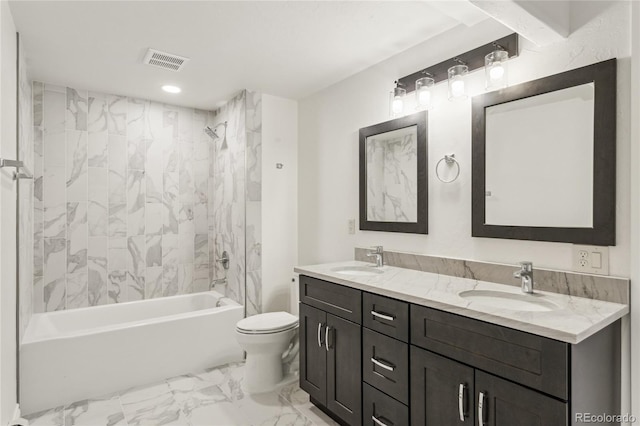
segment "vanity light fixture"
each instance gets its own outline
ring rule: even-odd
[[[168,93],[175,94],[179,93],[181,92],[181,88],[171,85],[163,85],[162,88],[162,90]]]
[[[518,34],[514,33],[471,50],[439,63],[400,78],[397,82],[398,86],[404,90],[403,95],[416,91],[416,101],[417,109],[429,109],[422,106],[424,101],[429,97],[429,103],[433,101],[433,89],[427,94],[420,94],[418,89],[423,88],[425,75],[433,80],[433,85],[427,87],[431,88],[437,83],[448,80],[450,100],[466,99],[467,95],[467,89],[466,74],[484,67],[487,74],[487,81],[492,77],[494,82],[490,86],[487,82],[487,89],[505,87],[507,83],[507,74],[506,61],[518,56]],[[491,58],[491,68],[485,68],[487,58]]]
[[[462,100],[467,98],[467,91],[465,78],[469,71],[468,66],[463,62],[457,58],[453,59],[460,64],[452,66],[448,70],[448,76],[449,100]]]
[[[496,50],[490,53],[485,56],[485,71],[486,89],[489,90],[501,89],[507,87],[507,62],[509,58],[509,53],[500,46],[501,45],[496,44]]]
[[[393,90],[390,95],[390,116],[393,118],[402,116],[404,112],[404,100],[406,93],[406,89],[403,88],[404,85],[398,81],[395,81],[396,86]]]
[[[425,76],[416,80],[415,84],[416,104],[416,110],[426,110],[430,109],[431,105],[432,93],[431,91],[435,83],[432,75],[424,71]]]

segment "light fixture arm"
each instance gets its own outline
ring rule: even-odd
[[[508,52],[509,58],[518,57],[519,47],[519,37],[517,33],[512,34],[464,53],[454,56],[453,58],[428,67],[399,79],[397,84],[402,84],[407,93],[415,91],[415,81],[423,76],[427,73],[430,74],[436,83],[447,80],[448,77],[447,70],[453,66],[462,64],[467,65],[469,72],[485,67],[484,59],[486,55],[496,50],[498,47]]]

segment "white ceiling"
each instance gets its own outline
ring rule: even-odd
[[[10,3],[15,23],[25,47],[29,76],[36,80],[91,90],[138,97],[211,110],[243,88],[247,88],[294,99],[300,99],[460,24],[471,25],[485,19],[485,15],[466,1],[382,1],[29,1],[15,0]],[[151,67],[140,63],[148,47],[188,57],[191,61],[178,73]],[[178,85],[184,90],[180,95],[168,95],[159,90],[164,83]]]

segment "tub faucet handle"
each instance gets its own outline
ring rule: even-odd
[[[229,269],[229,263],[230,259],[227,251],[225,250],[220,258],[216,259],[216,262],[221,263],[224,269],[227,270]]]

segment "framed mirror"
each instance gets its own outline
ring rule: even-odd
[[[421,112],[360,129],[359,134],[360,200],[360,230],[367,230],[427,234],[428,229],[427,208],[427,112]]]
[[[472,236],[601,245],[615,245],[616,103],[616,59],[603,62],[474,97],[472,116]]]

